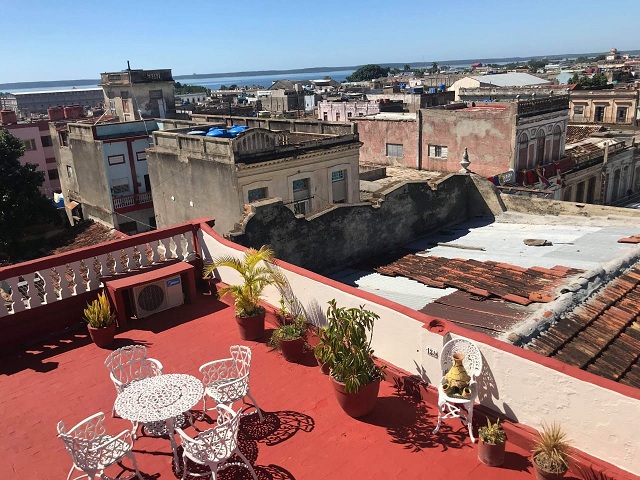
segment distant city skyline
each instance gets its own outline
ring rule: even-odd
[[[30,1],[2,0],[3,27],[0,31],[0,42],[4,47],[0,83],[97,78],[101,72],[124,70],[129,59],[133,68],[172,68],[174,75],[361,65],[369,63],[426,62],[453,59],[520,57],[588,52],[605,52],[614,46],[623,52],[640,48],[635,32],[640,29],[640,1],[620,0],[613,9],[609,4],[590,0],[558,2],[539,0],[533,4],[521,5],[505,0],[461,0],[452,8],[445,3],[391,5],[380,0],[343,2],[328,0],[318,5],[279,0],[252,5],[227,3],[217,4],[196,0],[186,4],[157,0],[94,2],[69,1],[62,3],[39,0]]]

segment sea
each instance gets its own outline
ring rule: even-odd
[[[189,77],[182,77],[174,79],[182,84],[202,86],[212,90],[219,90],[221,86],[227,86],[236,85],[241,87],[246,86],[260,86],[266,88],[270,86],[277,80],[315,80],[330,77],[337,82],[341,82],[345,81],[346,77],[353,73],[354,69],[346,70],[331,70],[308,73],[286,73],[274,75],[236,76],[213,77],[209,78]],[[58,90],[92,88],[97,88],[98,79],[96,83],[84,85],[61,85],[49,87],[44,87],[17,89],[6,89],[11,93]]]

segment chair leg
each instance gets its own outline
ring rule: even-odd
[[[187,458],[186,453],[183,453],[183,471],[182,480],[185,480],[187,473]]]
[[[432,433],[434,434],[438,433],[439,430],[441,425],[442,419],[443,414],[446,402],[447,401],[441,400],[439,398],[438,405],[438,418],[437,425],[433,431]]]
[[[136,459],[134,454],[132,453],[134,452],[128,452],[125,456],[130,458],[133,464],[136,475],[138,479],[143,480],[140,473],[138,468]]]
[[[258,480],[258,478],[255,471],[253,467],[248,461],[246,457],[244,455],[240,450],[238,447],[235,452],[245,464],[245,465],[249,470],[254,480]]]
[[[249,397],[257,411],[259,418],[260,421],[263,421],[263,416],[260,408],[253,396],[251,395],[250,391],[247,391],[247,396]]]
[[[476,440],[473,434],[473,423],[472,425],[473,410],[474,406],[472,401],[468,407],[467,405],[467,417],[466,415],[468,429],[470,438],[474,444]]]

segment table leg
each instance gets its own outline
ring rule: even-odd
[[[174,471],[177,475],[179,472],[179,465],[177,449],[178,447],[174,437],[175,429],[175,419],[172,417],[165,421],[167,427],[167,431],[172,448],[173,452],[174,462],[175,468],[174,466]]]

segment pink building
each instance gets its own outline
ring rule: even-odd
[[[45,180],[41,187],[41,191],[48,197],[53,197],[54,192],[60,192],[60,184],[58,172],[52,140],[49,132],[48,121],[44,120],[32,122],[24,122],[18,123],[15,112],[3,110],[0,119],[0,127],[8,130],[12,135],[20,140],[25,147],[25,152],[23,156],[20,160],[22,164],[30,163],[37,165],[37,170],[45,173]]]

